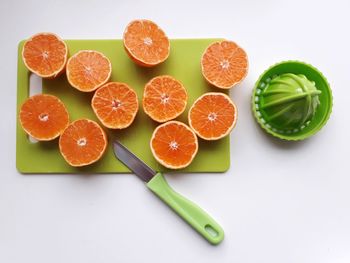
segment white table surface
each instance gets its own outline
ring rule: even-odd
[[[1,125],[0,224],[0,263],[62,263],[157,262],[286,263],[350,263],[350,176],[349,167],[350,145],[349,141],[350,69],[349,1],[279,1],[275,0],[259,1],[171,1],[62,1],[54,0],[38,1],[2,0],[0,4],[0,19]],[[249,56],[250,70],[244,82],[233,89],[231,95],[239,110],[239,121],[231,136],[231,168],[226,174],[186,174],[167,176],[168,181],[174,188],[202,206],[224,227],[226,238],[218,247],[211,246],[146,189],[142,182],[132,175],[21,175],[15,169],[15,127],[17,43],[37,32],[52,31],[67,39],[101,39],[120,38],[127,23],[134,18],[148,18],[157,22],[167,33],[170,38],[196,38],[221,37],[234,40],[245,48]],[[250,97],[254,82],[267,66],[286,59],[296,59],[309,62],[321,70],[331,83],[334,97],[333,113],[327,125],[313,138],[297,143],[286,143],[265,135],[253,119],[250,108]]]

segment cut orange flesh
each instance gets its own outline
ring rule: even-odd
[[[113,129],[121,129],[126,128],[131,125],[137,113],[138,109],[138,100],[136,92],[132,89],[125,83],[114,82],[110,82],[99,88],[95,93],[92,100],[92,107],[96,115],[105,127]]]
[[[21,124],[26,133],[36,139],[40,141],[47,141],[52,140],[58,137],[69,124],[69,117],[68,112],[64,104],[56,97],[51,95],[43,94],[39,94],[33,96],[29,98],[22,104],[19,115]]]
[[[112,70],[111,64],[108,58],[100,52],[91,50],[82,50],[75,54],[68,60],[67,65],[66,71],[68,80],[72,87],[84,92],[90,92],[95,90],[106,83],[110,78]]]
[[[237,118],[237,110],[235,105],[230,98],[230,97],[225,94],[216,92],[210,92],[203,95],[196,100],[190,109],[188,117],[191,128],[195,131],[197,135],[203,139],[208,140],[217,140],[222,138],[229,134],[235,125]]]
[[[196,136],[194,132],[188,126],[181,122],[175,121],[170,121],[165,123],[158,126],[153,133],[151,140],[150,145],[153,155],[158,162],[164,166],[171,169],[178,169],[186,167],[191,164],[198,150],[198,141]]]
[[[157,65],[161,63],[167,59],[169,55],[170,51],[170,43],[168,38],[160,27],[153,22],[149,20],[134,20],[128,24],[124,32],[123,40],[125,49],[132,60],[139,65],[149,67]]]
[[[60,74],[64,69],[66,65],[68,54],[68,50],[67,46],[63,40],[55,34],[51,33],[40,33],[33,36],[25,42],[23,47],[22,54],[22,58],[25,65],[30,71],[34,73],[43,78],[53,78]]]
[[[234,42],[230,41],[222,41],[211,44],[205,51],[201,59],[202,73],[206,80],[211,84],[219,88],[225,89],[229,89],[239,83],[244,79],[247,74],[248,70],[248,60],[246,52]]]
[[[146,114],[154,120],[158,122],[165,122],[173,119],[179,116],[185,110],[187,103],[188,96],[186,90],[182,84],[171,76],[160,76],[152,79],[147,83],[144,90],[143,99],[143,108]]]
[[[106,149],[107,145],[107,138],[105,133],[101,127],[95,122],[91,120],[85,119],[81,119],[75,121],[68,126],[64,131],[60,137],[59,141],[59,145],[60,151],[62,155],[69,165],[77,167],[88,165],[98,161],[103,155]]]

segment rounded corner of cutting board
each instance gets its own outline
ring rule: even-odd
[[[16,162],[16,168],[17,172],[21,174],[25,174],[30,173],[21,163],[19,163],[18,159]]]

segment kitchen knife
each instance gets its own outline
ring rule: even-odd
[[[198,206],[173,190],[169,185],[162,174],[153,170],[143,162],[118,141],[114,141],[113,145],[115,156],[140,178],[142,180],[146,183],[147,187],[189,224],[212,244],[218,244],[224,239],[224,232],[220,225]]]

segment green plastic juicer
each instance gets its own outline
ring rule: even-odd
[[[287,140],[301,140],[311,136],[321,129],[328,119],[331,112],[332,104],[332,95],[327,81],[321,72],[310,65],[296,61],[286,61],[275,65],[270,68],[261,75],[254,88],[252,100],[252,105],[254,114],[258,122],[268,133],[279,138]]]

